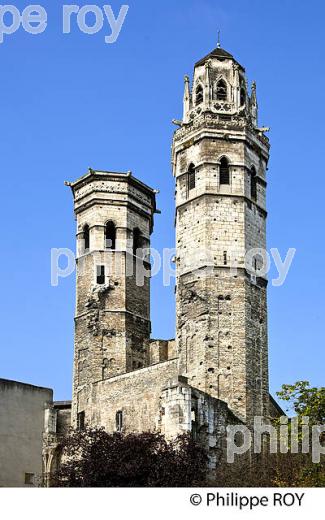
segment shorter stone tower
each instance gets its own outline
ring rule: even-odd
[[[88,173],[73,183],[65,183],[71,187],[74,198],[74,206],[77,223],[77,284],[75,322],[74,380],[73,389],[72,426],[82,426],[86,422],[92,425],[92,393],[94,384],[104,380],[149,365],[150,311],[150,265],[148,261],[150,253],[150,237],[153,227],[153,215],[155,211],[155,191],[133,177],[131,173],[122,173],[95,171],[90,169]]]

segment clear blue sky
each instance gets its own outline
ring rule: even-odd
[[[158,249],[174,246],[174,189],[170,166],[170,148],[173,126],[170,121],[181,116],[184,73],[192,73],[193,64],[216,46],[218,28],[222,29],[222,46],[233,54],[246,68],[249,79],[257,81],[261,125],[271,126],[271,159],[268,175],[268,247],[278,247],[283,255],[290,246],[298,250],[284,287],[269,288],[269,338],[271,391],[299,379],[309,379],[314,385],[324,385],[324,275],[324,204],[325,174],[323,165],[325,106],[324,29],[325,5],[323,1],[274,0],[270,2],[233,0],[138,0],[129,2],[129,11],[117,42],[110,45],[103,42],[108,29],[89,37],[74,26],[70,35],[62,35],[61,1],[43,1],[49,16],[47,29],[42,35],[31,36],[21,29],[0,44],[1,81],[0,90],[1,137],[1,280],[0,376],[54,388],[56,399],[70,398],[73,339],[74,275],[64,280],[55,288],[50,286],[50,249],[54,247],[74,247],[75,224],[70,189],[64,186],[64,180],[75,180],[89,168],[130,171],[153,187],[161,189],[157,204],[163,213],[156,218],[152,245]],[[172,288],[164,288],[158,276],[152,283],[152,320],[154,337],[174,337],[174,296]],[[121,3],[114,1],[112,5],[116,14]],[[28,2],[15,1],[21,10]]]

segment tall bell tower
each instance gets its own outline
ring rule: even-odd
[[[244,69],[228,52],[218,47],[195,64],[192,84],[186,75],[185,79],[182,121],[174,121],[180,126],[174,133],[172,152],[172,163],[176,186],[176,259],[177,273],[176,304],[177,314],[176,337],[179,354],[179,373],[188,377],[190,385],[225,402],[238,417],[249,423],[254,416],[267,414],[269,397],[268,388],[268,368],[266,276],[263,270],[263,252],[266,247],[266,173],[269,156],[269,142],[262,129],[258,128],[258,112],[255,81],[249,91]]]

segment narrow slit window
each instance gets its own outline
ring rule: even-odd
[[[88,224],[86,224],[83,229],[83,236],[84,246],[84,250],[86,253],[89,249],[90,245],[90,233]]]
[[[196,176],[195,167],[193,163],[191,164],[190,165],[188,171],[188,189],[191,190],[195,188],[196,184]]]
[[[224,265],[227,265],[227,251],[224,251],[223,256],[223,261]]]
[[[240,106],[241,106],[245,105],[246,101],[246,92],[244,88],[242,87],[241,86],[240,93]]]
[[[230,173],[228,160],[224,157],[221,159],[220,166],[220,185],[229,185],[230,183]]]
[[[80,431],[85,429],[85,413],[86,412],[82,411],[77,414],[77,429]]]
[[[96,283],[100,285],[101,285],[105,284],[105,266],[101,265],[98,265],[96,269]]]
[[[251,199],[256,200],[257,196],[257,184],[256,171],[254,165],[251,169]]]
[[[116,414],[116,431],[118,432],[122,432],[123,426],[123,412],[121,411],[117,411]]]

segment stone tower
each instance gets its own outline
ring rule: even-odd
[[[72,425],[82,427],[84,423],[96,424],[94,417],[96,410],[95,384],[118,375],[147,366],[149,362],[150,312],[150,267],[149,260],[150,236],[153,229],[153,215],[155,211],[155,191],[133,177],[131,173],[120,173],[89,170],[88,173],[73,183],[66,183],[71,187],[74,198],[74,207],[77,223],[77,265],[74,368],[72,414]]]
[[[257,252],[266,248],[266,172],[269,155],[269,141],[257,125],[256,84],[254,82],[249,93],[244,68],[228,53],[219,47],[195,64],[192,88],[189,78],[185,77],[183,121],[174,121],[181,127],[174,133],[172,154],[173,172],[176,182],[176,253],[177,276],[176,301],[177,323],[176,339],[179,356],[179,373],[187,377],[191,386],[227,403],[230,409],[248,424],[254,416],[266,415],[269,401],[268,386],[268,370],[266,277],[263,271],[263,256]]]
[[[160,432],[168,439],[188,432],[207,450],[211,469],[221,464],[225,456],[225,434],[227,426],[245,422],[251,428],[254,417],[279,417],[283,412],[268,393],[268,374],[266,244],[266,173],[269,156],[269,142],[264,133],[267,129],[258,127],[258,111],[255,81],[249,92],[244,68],[226,51],[219,47],[195,64],[193,80],[185,77],[183,119],[173,121],[179,127],[173,136],[172,163],[176,186],[176,339],[150,339],[150,240],[156,208],[155,191],[129,173],[121,173],[91,170],[73,183],[66,183],[72,188],[77,226],[77,276],[73,394],[72,407],[66,402],[50,402],[45,414],[44,455],[45,479],[51,484],[51,474],[60,462],[62,437],[71,421],[73,428],[102,427],[108,432]]]

